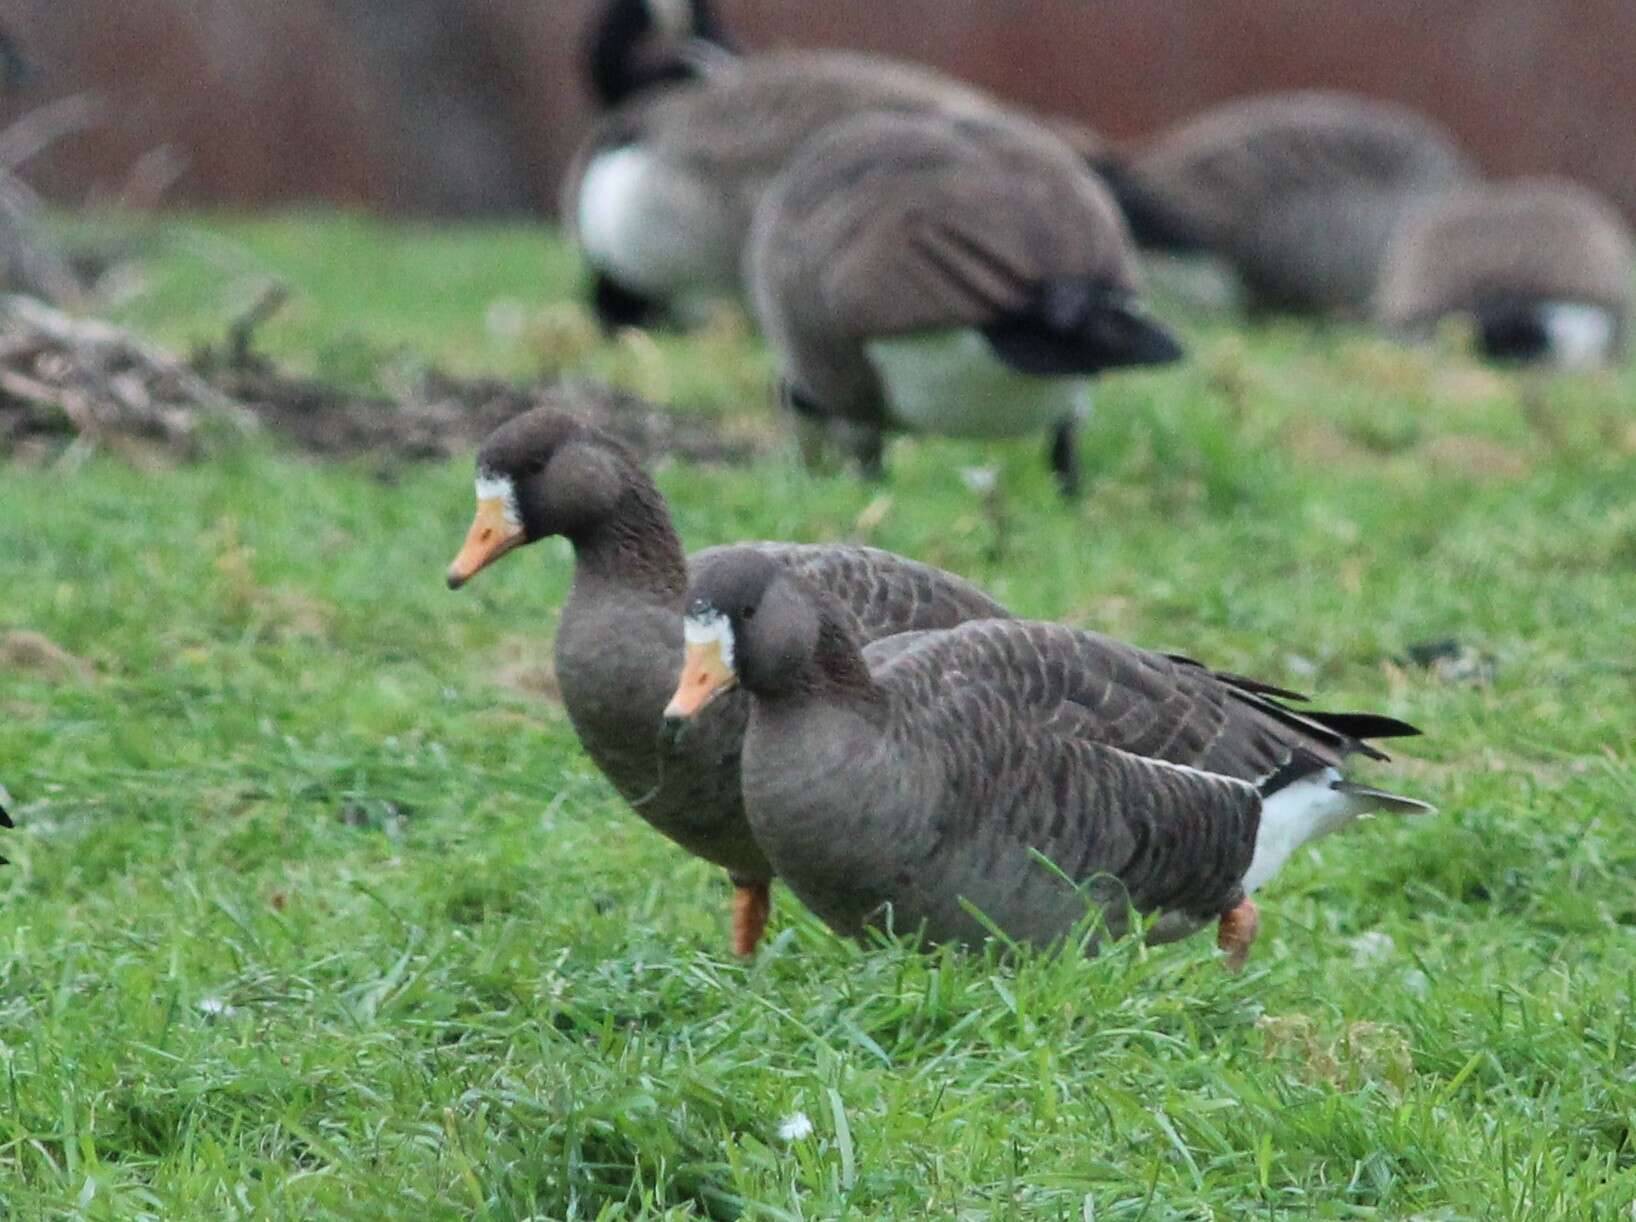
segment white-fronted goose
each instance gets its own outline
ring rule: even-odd
[[[719,694],[741,686],[754,697],[741,755],[745,811],[757,843],[792,891],[837,932],[851,936],[886,920],[937,941],[979,942],[988,931],[971,906],[1013,939],[1045,943],[1070,931],[1094,902],[1115,936],[1125,928],[1128,906],[1155,918],[1150,936],[1165,941],[1219,920],[1219,942],[1236,965],[1246,955],[1259,921],[1250,897],[1298,847],[1372,810],[1424,812],[1425,804],[1351,783],[1339,771],[1350,753],[1385,758],[1363,740],[1418,733],[1388,717],[1291,710],[1292,693],[1061,625],[1013,620],[979,621],[865,649],[831,599],[767,557],[741,552],[695,580],[688,598],[685,664],[666,717],[693,718]]]
[[[1476,177],[1473,167],[1443,126],[1401,105],[1338,92],[1298,91],[1240,99],[1212,108],[1161,136],[1135,155],[1101,163],[1141,246],[1163,250],[1205,250],[1221,256],[1234,266],[1256,306],[1311,311],[1366,312],[1377,281],[1385,245],[1399,216],[1410,203]]]
[[[864,429],[869,447],[858,456],[867,467],[878,467],[880,434],[901,429],[989,439],[1050,430],[1052,467],[1067,494],[1078,487],[1074,426],[1088,404],[1088,377],[1106,369],[1174,361],[1181,347],[1138,306],[1139,270],[1127,229],[1104,185],[1066,145],[1034,123],[1014,117],[874,114],[832,126],[803,149],[769,190],[758,208],[746,259],[755,313],[775,353],[789,405],[810,421],[843,421]]]
[[[1631,234],[1615,207],[1584,186],[1562,180],[1540,179],[1463,189],[1417,207],[1402,220],[1389,248],[1376,302],[1377,318],[1391,330],[1423,336],[1442,318],[1459,313],[1475,319],[1480,350],[1490,358],[1552,361],[1572,367],[1612,361],[1623,349],[1636,265]]]
[[[575,552],[573,582],[560,616],[555,646],[557,678],[568,715],[588,755],[639,815],[686,850],[726,869],[735,882],[733,946],[741,954],[753,950],[767,915],[771,870],[745,825],[737,765],[748,701],[723,701],[679,743],[661,742],[662,714],[683,655],[682,611],[689,573],[701,578],[735,555],[755,554],[776,567],[798,573],[833,597],[835,612],[861,640],[948,626],[974,617],[1005,616],[1005,610],[971,584],[953,575],[876,549],[842,545],[749,544],[710,549],[686,559],[660,492],[625,448],[612,437],[559,412],[539,408],[505,423],[483,443],[477,458],[477,513],[465,543],[448,572],[448,584],[456,589],[489,563],[517,547],[551,536],[566,537]]]

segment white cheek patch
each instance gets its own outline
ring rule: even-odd
[[[706,645],[714,643],[718,646],[721,660],[725,667],[731,671],[734,664],[733,633],[727,616],[718,610],[710,608],[695,611],[684,618],[684,640],[689,645]]]
[[[476,497],[478,501],[497,500],[502,503],[505,519],[511,526],[521,526],[522,522],[515,485],[509,477],[486,471],[479,470],[475,481]]]
[[[1595,306],[1572,303],[1551,303],[1542,308],[1543,319],[1555,356],[1561,364],[1571,368],[1584,368],[1607,360],[1614,336],[1614,321],[1610,312]]]

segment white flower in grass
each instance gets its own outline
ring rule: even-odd
[[[810,1118],[803,1112],[797,1111],[780,1122],[777,1132],[778,1137],[782,1142],[791,1143],[800,1141],[812,1135],[814,1128]]]
[[[230,1017],[237,1012],[235,1007],[217,998],[207,997],[198,1001],[198,1009],[209,1017]]]

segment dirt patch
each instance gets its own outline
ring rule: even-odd
[[[0,299],[0,456],[38,462],[42,452],[69,446],[70,454],[104,443],[121,450],[134,440],[183,461],[201,457],[211,427],[264,428],[306,452],[326,458],[366,457],[388,463],[440,459],[469,451],[499,424],[524,411],[543,406],[569,411],[621,437],[648,461],[667,456],[715,464],[745,463],[767,451],[768,440],[731,436],[708,420],[670,411],[632,394],[588,380],[518,385],[492,379],[457,379],[431,370],[394,397],[370,395],[285,372],[251,350],[253,328],[277,309],[278,301],[264,302],[230,327],[223,346],[202,350],[187,364],[106,323],[71,317],[29,298]]]

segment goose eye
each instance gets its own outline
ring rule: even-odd
[[[741,613],[742,620],[748,620],[753,618],[756,610],[755,606],[746,606]]]
[[[525,469],[525,473],[530,476],[537,476],[542,473],[546,465],[543,459],[535,458],[527,463]]]

